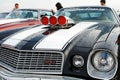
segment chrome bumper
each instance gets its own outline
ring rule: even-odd
[[[51,75],[47,75],[33,74],[24,74],[18,73],[20,74],[16,73],[13,73],[5,69],[0,67],[0,80],[83,80],[85,79],[77,78],[76,78],[65,76]]]
[[[51,78],[44,78],[46,77],[42,78],[10,78],[6,79],[1,77],[0,80],[82,80],[84,79],[80,79],[68,77],[61,77],[55,78],[56,76],[54,78],[50,77]]]
[[[35,77],[23,77],[25,78],[21,77],[10,77],[4,76],[0,77],[0,80],[83,80],[85,79],[75,78],[64,76],[52,76],[46,75],[42,75],[42,76],[37,78]]]

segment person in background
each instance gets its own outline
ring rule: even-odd
[[[56,6],[57,11],[62,8],[63,8],[62,4],[59,2],[57,2],[55,6]],[[55,13],[53,9],[51,11],[53,14],[54,16]]]
[[[106,6],[105,3],[106,5],[106,1],[105,0],[101,0],[100,2],[101,6]]]
[[[15,10],[19,9],[19,4],[18,3],[15,3],[14,7],[15,6],[13,10]]]
[[[64,8],[63,7],[59,1],[57,4],[56,2],[56,6],[55,4],[57,10],[62,9],[60,8]]]

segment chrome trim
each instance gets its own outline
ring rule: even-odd
[[[41,73],[44,74],[62,74],[64,61],[64,54],[62,52],[54,51],[44,51],[30,50],[20,50],[13,48],[8,48],[6,49],[10,49],[21,52],[28,52],[32,53],[36,52],[40,53],[39,52],[43,53],[41,52],[45,53],[43,52],[48,53],[54,53],[52,54],[56,53],[60,54],[62,56],[61,59],[62,63],[61,61],[61,65],[60,68],[61,66],[60,70],[56,70],[55,72],[51,72],[54,70],[51,71],[47,70],[41,70],[41,72],[39,72],[40,70],[39,71],[31,70],[26,69],[28,70],[23,70],[23,71],[18,69],[18,70],[14,68],[13,68],[10,66],[2,62],[0,62],[0,65],[5,68],[6,68],[6,71],[8,69],[9,70],[16,73],[32,73],[41,74]],[[0,48],[1,48],[1,47],[0,46]],[[30,72],[30,71],[31,71],[32,72]],[[47,73],[47,71],[48,71],[48,72]]]
[[[23,74],[19,73],[18,75],[18,73],[14,73],[7,70],[1,67],[0,68],[0,80],[4,79],[2,80],[6,79],[4,80],[84,80],[86,79],[72,77],[68,76],[56,75],[51,75],[37,74]]]
[[[118,67],[117,55],[116,57],[115,53],[114,55],[112,51],[104,49],[96,49],[92,51],[91,50],[89,57],[88,55],[87,67],[87,71],[90,76],[94,78],[101,79],[112,79],[115,75],[117,71]],[[91,56],[97,51],[106,51],[112,54],[115,59],[116,64],[114,68],[110,71],[106,72],[101,72],[95,69],[92,64],[91,61]]]

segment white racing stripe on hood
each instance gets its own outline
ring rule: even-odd
[[[56,32],[48,36],[41,41],[38,42],[34,48],[37,49],[41,49],[56,50],[62,50],[69,41],[70,41],[79,34],[87,28],[97,23],[93,22],[95,23],[91,22],[82,22],[80,23],[79,23],[71,28],[69,29],[63,29]]]
[[[3,24],[14,22],[19,21],[23,21],[28,19],[1,19],[0,21],[0,25]]]
[[[36,33],[44,31],[46,29],[42,29],[43,27],[47,27],[45,26],[41,26],[33,28],[23,31],[20,32],[15,34],[2,43],[2,45],[9,45],[13,47],[17,46],[17,44],[18,44],[23,40],[32,35]]]

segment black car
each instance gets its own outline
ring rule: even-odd
[[[55,16],[48,17],[46,16],[42,17],[41,21],[44,25],[29,27],[31,28],[21,28],[16,30],[16,29],[13,30],[0,33],[0,74],[1,78],[9,80],[64,80],[75,80],[86,79],[90,80],[97,79],[117,79],[119,80],[120,66],[120,54],[120,22],[118,16],[114,10],[108,7],[94,6],[85,6],[81,7],[73,7],[60,9],[55,15]]]

